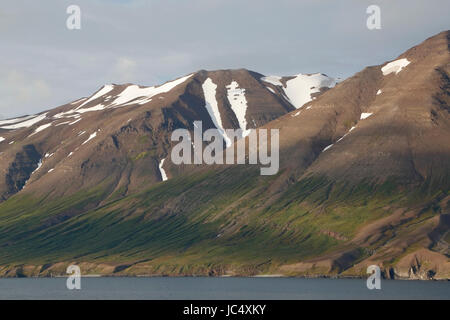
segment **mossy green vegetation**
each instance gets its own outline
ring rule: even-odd
[[[381,184],[363,181],[358,184],[332,182],[323,177],[309,177],[293,184],[280,196],[268,196],[270,183],[278,177],[261,177],[258,170],[231,167],[218,174],[213,171],[193,174],[176,178],[157,184],[138,194],[124,197],[117,192],[112,197],[107,195],[102,187],[81,191],[71,196],[55,199],[17,195],[0,204],[0,265],[42,265],[65,261],[87,262],[131,266],[137,263],[148,263],[154,272],[194,273],[204,269],[228,267],[249,272],[267,272],[277,265],[309,259],[347,246],[358,230],[369,223],[389,215],[398,206],[405,207],[419,202],[417,192],[400,191],[393,178]],[[421,195],[421,201],[429,202],[442,191],[430,192]],[[432,205],[420,218],[426,220],[437,213]],[[361,249],[361,257],[365,257],[365,250]]]

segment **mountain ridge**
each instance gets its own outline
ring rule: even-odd
[[[127,124],[128,115],[121,107],[108,112],[120,114],[118,134],[107,137],[97,146],[88,141],[98,158],[80,157],[83,161],[61,169],[68,170],[79,167],[81,176],[96,182],[80,187],[75,179],[63,181],[62,185],[74,185],[72,192],[52,194],[51,188],[40,188],[32,182],[0,205],[0,272],[3,276],[64,274],[66,264],[77,263],[85,272],[112,275],[237,275],[280,274],[287,276],[364,276],[367,265],[378,264],[386,278],[430,279],[449,279],[450,273],[448,238],[450,205],[449,144],[450,131],[449,100],[449,31],[445,31],[410,49],[396,59],[377,66],[371,66],[315,96],[298,108],[285,99],[283,87],[244,73],[200,74],[191,82],[175,88],[176,94],[163,97],[171,101],[165,108],[150,108]],[[254,129],[280,129],[280,171],[274,176],[260,176],[258,168],[251,166],[175,166],[164,160],[164,167],[169,179],[163,182],[158,166],[162,157],[166,159],[172,145],[166,140],[171,129],[183,127],[193,130],[192,120],[204,120],[204,129],[216,127],[218,120],[203,108],[207,103],[202,86],[208,78],[217,89],[216,102],[224,127],[241,128],[243,121],[233,115],[227,87],[236,79],[240,87],[230,87],[242,102],[242,88],[252,117],[245,117],[247,125],[255,121]],[[22,163],[29,163],[27,156],[37,161],[30,150],[21,156]],[[99,171],[120,166],[121,174],[108,171],[94,177]],[[106,158],[115,155],[118,165],[107,165]],[[88,140],[87,133],[75,141],[74,146]],[[153,160],[150,165],[139,163],[150,156]],[[261,101],[266,103],[264,108],[253,107]],[[11,140],[1,132],[6,138],[0,148]],[[151,178],[145,179],[146,173],[152,171]],[[145,149],[137,142],[143,138]],[[36,135],[46,134],[47,127]],[[45,160],[39,170],[46,169]],[[116,156],[122,150],[126,156]],[[111,124],[116,116],[107,119]],[[165,128],[164,135],[157,128]],[[269,78],[275,83],[281,79]]]

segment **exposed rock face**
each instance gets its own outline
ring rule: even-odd
[[[20,191],[24,187],[26,183],[29,179],[34,170],[38,168],[42,156],[36,149],[33,145],[24,145],[22,150],[17,153],[13,162],[9,166],[7,170],[8,172],[5,176],[6,189],[1,197],[3,200],[16,193]]]

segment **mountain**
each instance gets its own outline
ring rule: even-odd
[[[64,274],[67,264],[79,264],[83,272],[113,275],[239,275],[276,274],[300,276],[364,276],[368,265],[378,264],[386,278],[450,279],[449,243],[450,205],[449,187],[450,131],[449,31],[445,31],[410,49],[392,61],[369,67],[341,82],[321,74],[286,77],[266,76],[246,70],[201,71],[156,87],[106,85],[92,96],[38,115],[0,122],[1,169],[6,178],[0,188],[3,201],[0,205],[0,274],[8,276]],[[241,165],[174,165],[168,156],[173,145],[169,134],[178,127],[193,130],[194,120],[203,120],[203,128],[279,129],[280,171],[274,176],[260,176],[259,166]]]
[[[200,71],[155,87],[142,87],[130,84],[122,85],[105,85],[88,98],[83,98],[38,115],[0,121],[0,152],[1,162],[0,169],[5,179],[0,179],[0,199],[5,200],[19,191],[60,196],[71,194],[81,189],[93,187],[101,183],[111,193],[129,194],[144,187],[161,181],[160,162],[167,157],[171,146],[170,135],[173,130],[179,128],[193,129],[193,121],[202,120],[204,129],[213,128],[240,128],[244,130],[260,126],[299,107],[297,96],[290,93],[295,87],[299,88],[305,102],[315,98],[324,85],[333,86],[336,80],[322,75],[301,75],[290,77],[288,82],[297,81],[287,87],[286,93],[266,81],[262,75],[242,69],[238,70]],[[173,168],[173,172],[168,172],[169,177],[178,174],[179,168]]]

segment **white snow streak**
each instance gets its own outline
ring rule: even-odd
[[[336,143],[339,142],[347,136],[350,132],[356,128],[354,125],[347,133],[338,140],[337,141]]]
[[[69,121],[64,121],[66,122],[62,122],[55,125],[55,127],[58,126],[65,124],[67,124],[71,122]]]
[[[26,116],[18,118],[11,119],[5,120],[1,120],[0,122],[0,126],[6,125],[9,124],[20,122],[22,122],[28,119],[35,117],[36,116],[32,115],[30,116]]]
[[[4,141],[5,139],[6,138],[0,137],[0,142]]]
[[[106,85],[91,97],[84,102],[79,106],[73,109],[55,114],[53,117],[58,119],[63,118],[79,118],[81,114],[89,112],[104,110],[108,108],[115,108],[132,104],[143,104],[151,101],[151,98],[156,95],[167,92],[171,90],[178,85],[182,83],[194,74],[189,75],[166,83],[157,87],[140,87],[136,85],[128,85],[121,93],[114,97],[114,101],[110,102],[113,98],[111,95],[107,95],[107,93],[114,89],[114,85]],[[101,97],[103,97],[104,102],[87,108],[82,107]],[[73,104],[87,98],[84,98],[72,103]],[[74,124],[79,121],[74,121],[68,125]],[[65,124],[64,122],[57,125]]]
[[[17,129],[26,127],[30,127],[35,124],[45,119],[47,113],[44,113],[44,114],[37,116],[33,116],[31,119],[17,123],[6,126],[4,126],[0,127],[0,128],[5,129]]]
[[[333,146],[333,144],[330,145],[324,148],[322,152],[324,152]]]
[[[275,94],[275,92],[272,88],[268,87],[265,87],[274,94]]]
[[[163,170],[163,166],[165,159],[165,158],[161,160],[159,164],[159,168],[162,180],[163,181],[169,180],[168,179],[168,178],[164,169]]]
[[[69,104],[74,105],[82,101],[88,99],[86,98],[83,98],[79,99]]]
[[[81,118],[78,119],[74,121],[69,123],[68,125],[72,125],[80,121],[81,120],[83,119]]]
[[[36,129],[30,136],[32,136],[37,133],[44,130],[52,125],[52,123],[47,123],[49,124],[42,125],[37,128]]]
[[[94,132],[94,133],[90,135],[88,139],[82,143],[82,145],[86,144],[86,143],[96,137],[97,133],[98,132]]]
[[[278,86],[282,86],[282,84],[280,80],[283,78],[279,76],[272,76],[274,75],[270,76],[263,77],[260,79],[268,83]]]
[[[225,141],[227,147],[231,146],[231,141],[228,136],[227,136],[223,127],[221,118],[216,98],[216,91],[217,85],[213,83],[213,81],[209,78],[205,80],[202,86],[206,103],[205,107],[207,110],[214,124],[219,131]]]
[[[85,105],[94,100],[106,94],[112,90],[113,90],[114,86],[112,85],[104,85],[101,89],[87,100],[82,104],[76,108],[76,110],[81,108]]]
[[[242,137],[246,137],[251,132],[247,128],[246,112],[248,107],[247,102],[245,95],[245,89],[241,89],[236,81],[232,81],[230,85],[226,86],[227,90],[227,97],[233,111],[234,112],[239,123],[240,129],[242,129]]]
[[[369,117],[374,113],[361,113],[360,120],[361,120],[365,119]]]
[[[384,76],[389,75],[389,74],[394,72],[397,74],[404,68],[410,64],[410,61],[409,61],[405,58],[397,60],[396,60],[385,65],[381,70]]]
[[[160,86],[156,87],[146,87],[142,88],[136,85],[131,85],[126,88],[122,91],[112,103],[113,106],[115,106],[127,104],[131,104],[135,103],[142,104],[149,102],[153,96],[170,91],[178,85],[184,82],[194,74],[189,75],[173,81],[168,82]],[[138,98],[141,99],[134,100]]]
[[[36,169],[30,174],[32,175],[33,174],[41,168],[42,164],[42,159],[40,159],[38,163],[38,165]]]

